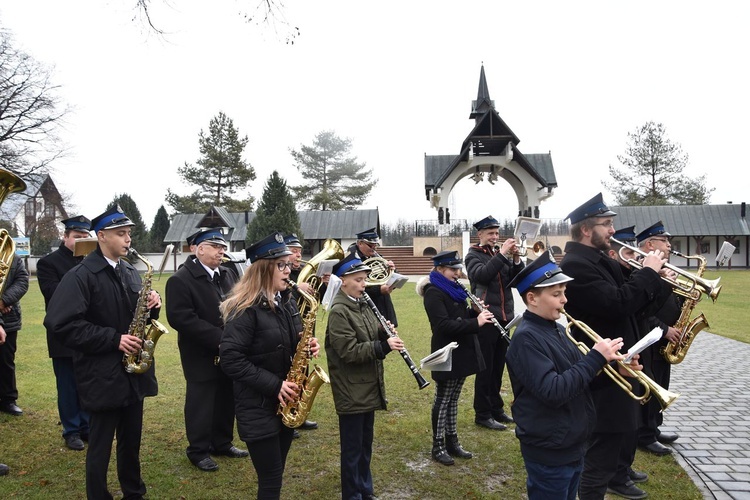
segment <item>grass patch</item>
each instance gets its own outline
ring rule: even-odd
[[[463,391],[459,413],[459,433],[463,446],[476,455],[470,460],[456,460],[456,465],[448,468],[430,460],[431,435],[430,416],[434,384],[421,391],[400,356],[390,355],[385,362],[389,411],[376,413],[373,471],[376,493],[382,498],[409,499],[465,498],[470,499],[525,499],[525,473],[517,440],[512,431],[494,432],[473,425],[473,377],[468,380]],[[43,326],[44,304],[35,279],[23,301],[23,329],[19,335],[17,358],[18,402],[25,412],[21,418],[0,413],[0,461],[11,466],[10,476],[0,478],[0,498],[85,498],[84,473],[85,452],[73,452],[65,448],[57,415],[55,383]],[[175,331],[162,337],[156,350],[156,366],[160,395],[146,400],[141,456],[143,476],[152,499],[247,499],[256,487],[255,472],[249,460],[215,457],[221,468],[215,473],[200,472],[186,459],[183,411],[185,385],[178,354]],[[319,422],[318,430],[301,431],[302,437],[293,443],[286,468],[282,498],[340,499],[338,426],[330,388],[324,387],[319,391],[311,418]],[[746,326],[750,319],[741,291],[750,278],[749,271],[706,272],[706,278],[722,277],[723,290],[716,304],[704,299],[695,310],[705,312],[712,332],[745,342],[750,341]],[[648,473],[651,479],[644,486],[652,498],[700,499],[702,495],[671,456],[656,457],[638,452],[635,467]],[[416,362],[429,353],[430,329],[422,304],[411,283],[393,294],[400,325],[399,332]],[[114,458],[110,464],[109,491],[118,492]],[[503,397],[508,404],[513,398],[506,376]],[[322,338],[326,319],[321,313],[317,330]],[[166,275],[153,286],[163,293]],[[326,366],[324,355],[316,363]]]

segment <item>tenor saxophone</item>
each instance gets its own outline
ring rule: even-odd
[[[138,337],[142,342],[141,348],[132,354],[125,354],[123,358],[123,364],[127,373],[142,374],[149,370],[153,363],[155,347],[160,337],[169,331],[159,322],[150,318],[150,313],[147,303],[152,287],[153,265],[134,249],[130,247],[128,255],[138,258],[146,265],[147,270],[143,277],[142,286],[135,309],[135,313],[128,330],[128,334]]]
[[[287,280],[290,286],[303,298],[307,306],[307,314],[302,318],[303,328],[303,333],[300,339],[292,361],[292,365],[285,380],[294,383],[300,388],[299,394],[290,402],[283,406],[279,405],[277,412],[282,418],[282,423],[289,428],[296,428],[301,426],[307,419],[317,393],[321,386],[325,383],[330,383],[329,377],[319,365],[314,366],[312,371],[308,376],[308,366],[312,355],[310,350],[309,343],[313,336],[318,302],[309,294],[300,290],[293,281]]]

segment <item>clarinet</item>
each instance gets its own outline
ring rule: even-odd
[[[407,350],[405,349],[399,351],[399,352],[417,381],[420,390],[431,384],[421,374],[419,370],[411,358]],[[367,293],[364,291],[362,296],[372,310],[389,337],[396,337],[396,335],[388,324],[386,318],[378,311],[377,307]]]
[[[483,305],[478,297],[471,293],[467,287],[456,278],[455,281],[467,294],[468,297],[474,306],[481,310],[487,309],[487,307]],[[508,344],[510,344],[510,338],[508,330],[502,326],[494,316],[491,320],[493,324],[497,329],[500,333],[504,341]]]

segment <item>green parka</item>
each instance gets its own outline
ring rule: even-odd
[[[340,290],[332,302],[329,314],[325,340],[325,347],[332,390],[336,410],[338,414],[358,414],[386,408],[387,403],[385,393],[383,365],[382,361],[390,350],[386,340],[380,338],[378,319],[363,299],[356,302]]]

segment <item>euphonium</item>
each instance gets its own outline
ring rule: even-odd
[[[138,337],[142,342],[142,346],[136,353],[124,355],[123,362],[126,372],[131,373],[142,374],[149,370],[153,363],[154,350],[160,336],[169,332],[162,324],[155,320],[150,319],[150,312],[147,304],[149,295],[152,289],[153,265],[131,247],[128,254],[139,259],[146,265],[147,270],[143,278],[142,286],[135,309],[135,313],[128,330],[128,334]]]
[[[703,313],[691,320],[690,317],[694,308],[701,298],[701,294],[697,294],[697,298],[692,296],[686,297],[682,307],[680,316],[674,326],[681,333],[678,341],[674,343],[670,342],[660,351],[668,363],[673,364],[677,364],[683,361],[693,341],[699,332],[705,328],[710,327]],[[700,255],[687,256],[675,251],[670,252],[686,259],[696,259],[700,262],[699,267],[696,273],[698,277],[702,276],[706,267],[706,259]]]
[[[629,377],[636,378],[638,382],[644,387],[644,394],[640,396],[634,393],[632,385],[612,366],[608,364],[604,365],[604,369],[607,376],[633,399],[644,405],[652,396],[656,397],[661,407],[661,411],[666,410],[680,395],[663,388],[641,371],[636,371],[622,361],[617,361],[618,366],[628,373]],[[571,327],[575,326],[595,343],[603,339],[587,325],[571,317],[564,309],[559,310],[568,320],[568,324],[566,327],[566,335],[578,348],[585,355],[591,350],[582,342],[577,341],[570,332]]]
[[[299,387],[300,391],[296,398],[284,406],[279,405],[277,412],[282,418],[282,423],[289,428],[297,428],[303,424],[311,411],[315,396],[322,385],[330,382],[329,377],[319,365],[314,366],[312,372],[308,376],[308,367],[311,356],[309,342],[313,338],[318,302],[311,295],[299,289],[293,281],[287,280],[289,284],[307,303],[307,314],[302,318],[303,332],[299,340],[286,381],[294,383]]]
[[[324,243],[322,250],[308,261],[305,264],[297,277],[297,282],[309,284],[315,292],[316,297],[322,283],[321,279],[317,275],[318,266],[325,260],[342,259],[346,256],[340,244],[337,240],[328,238]],[[309,303],[304,298],[301,294],[298,300],[298,307],[300,312],[300,316],[304,318],[308,312]]]
[[[0,231],[0,290],[4,290],[7,277],[15,255],[15,243],[7,230],[3,228]],[[0,168],[0,206],[9,194],[16,192],[23,192],[26,188],[26,184],[22,179],[11,172]]]

